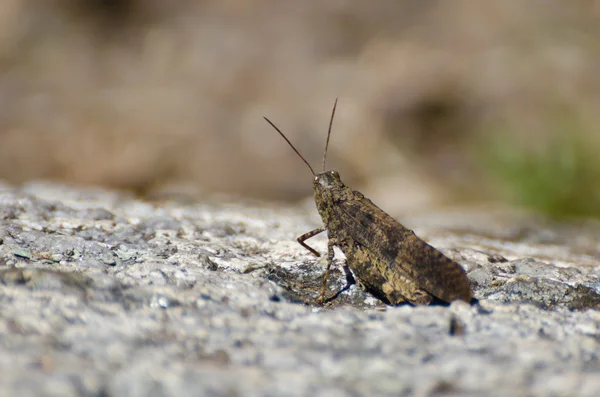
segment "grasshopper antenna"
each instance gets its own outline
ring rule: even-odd
[[[326,166],[326,159],[328,148],[330,137],[333,121],[335,113],[338,100],[338,98],[336,98],[333,108],[330,120],[328,131],[323,159],[323,172],[327,171],[326,170],[325,168]]]
[[[278,127],[267,118],[263,116],[264,119],[275,129],[290,146],[295,152],[304,162],[309,168],[314,177],[316,175],[313,169],[306,159],[302,156],[299,152],[289,140],[281,131]]]

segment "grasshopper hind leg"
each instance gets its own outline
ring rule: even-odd
[[[424,290],[415,286],[411,285],[413,283],[408,283],[401,286],[400,287],[388,281],[383,286],[383,291],[390,304],[396,305],[408,302],[414,305],[429,305],[433,299],[431,295]]]

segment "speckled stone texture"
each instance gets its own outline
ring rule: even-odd
[[[295,237],[320,224],[312,201],[288,207],[211,198],[192,204],[148,203],[120,193],[33,182],[21,188],[0,184],[0,389],[3,396],[459,396],[600,396],[600,254],[598,226],[590,222],[579,226],[551,225],[534,218],[474,210],[436,212],[399,220],[467,269],[477,300],[471,306],[459,301],[448,306],[386,306],[348,281],[340,266],[333,270],[328,293],[335,296],[323,309],[314,305],[325,265],[296,244]],[[326,240],[320,236],[313,245],[324,253]]]

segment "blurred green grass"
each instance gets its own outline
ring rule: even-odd
[[[496,190],[507,200],[513,204],[533,209],[553,218],[578,217],[600,217],[600,147],[593,131],[594,126],[575,110],[558,109],[549,119],[543,121],[542,126],[546,131],[543,139],[523,144],[527,139],[518,138],[519,134],[507,133],[510,126],[505,123],[500,123],[488,128],[480,152],[480,159],[485,171],[498,185]],[[525,136],[529,131],[521,131]]]

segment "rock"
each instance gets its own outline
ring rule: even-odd
[[[0,388],[8,396],[55,396],[95,395],[160,396],[203,395],[223,396],[306,395],[461,395],[600,396],[600,253],[594,244],[598,230],[587,228],[539,227],[552,240],[532,238],[539,222],[532,217],[526,234],[490,230],[507,222],[484,221],[486,233],[478,225],[479,213],[463,214],[461,226],[446,212],[401,221],[466,268],[477,299],[470,305],[460,302],[425,307],[387,306],[359,288],[339,265],[333,271],[327,288],[332,298],[324,308],[314,306],[325,265],[297,245],[294,238],[319,224],[312,206],[285,207],[209,200],[192,205],[167,202],[152,204],[105,191],[38,183],[19,188],[3,185],[0,198]],[[323,253],[327,242],[319,236],[313,244]],[[565,231],[584,233],[581,239]],[[528,223],[521,217],[517,229]],[[336,264],[344,263],[340,252]]]

